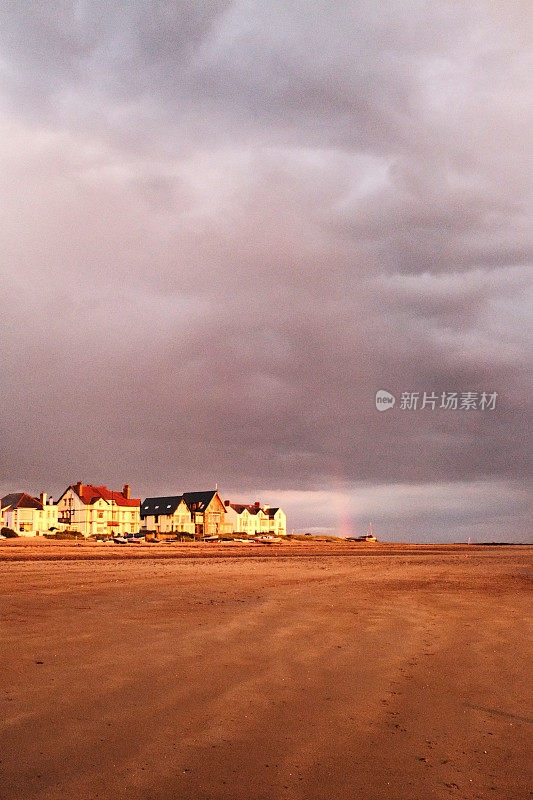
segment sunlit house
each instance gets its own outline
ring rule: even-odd
[[[286,516],[280,507],[274,507],[272,508],[265,506],[265,510],[269,518],[269,522],[268,533],[277,536],[282,536],[286,535]]]
[[[46,493],[41,493],[38,499],[24,492],[15,492],[1,498],[0,503],[1,510],[0,514],[2,526],[10,528],[20,535],[29,536],[36,536],[58,528],[58,508],[51,499],[47,499]]]
[[[195,524],[188,506],[181,495],[178,496],[167,496],[146,498],[141,504],[140,512],[141,518],[141,523],[143,530],[164,534],[180,533],[195,534]]]
[[[227,519],[232,525],[234,533],[238,533],[248,536],[271,534],[278,536],[286,534],[286,516],[280,508],[271,508],[267,505],[261,506],[259,500],[252,504],[244,504],[232,503],[226,499],[225,504]]]
[[[151,497],[144,500],[140,510],[143,529],[160,533],[188,533],[200,536],[215,536],[231,532],[231,527],[227,524],[224,505],[216,489],[211,491],[189,492],[174,496]]]
[[[96,535],[105,537],[129,534],[139,531],[141,523],[140,516],[140,499],[130,498],[130,485],[125,484],[122,490],[111,490],[104,486],[85,485],[80,482],[73,485],[69,485],[57,502],[59,525],[64,529],[81,532],[84,536]]]
[[[257,532],[257,515],[252,513],[248,505],[242,504],[231,503],[228,499],[225,503],[226,514],[228,522],[231,524],[233,533],[238,533],[244,536],[254,536]]]
[[[261,506],[259,502],[255,502],[253,506],[251,506],[251,513],[256,516],[257,535],[267,535],[269,532],[269,518],[267,510]]]

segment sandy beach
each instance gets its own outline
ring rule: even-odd
[[[471,799],[518,800],[532,795],[527,742],[532,735],[530,578],[533,547],[310,545],[264,547],[191,545],[120,546],[3,542],[0,546],[0,584],[2,655],[0,790],[1,800],[277,800],[388,800]]]

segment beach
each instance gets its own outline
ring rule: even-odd
[[[0,542],[0,596],[2,651],[0,794],[2,800],[266,800],[424,800],[444,798],[514,800],[531,796],[529,742],[532,734],[531,684],[531,546],[432,546],[298,543],[275,546],[217,545],[93,545],[70,542]]]

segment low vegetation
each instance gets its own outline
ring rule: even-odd
[[[85,538],[82,534],[77,531],[58,531],[54,533],[52,532],[43,534],[45,538],[49,539],[58,540],[85,540]]]
[[[287,534],[283,539],[289,540],[310,542],[328,542],[333,543],[344,542],[347,540],[343,537],[341,537],[330,535],[292,534]]]

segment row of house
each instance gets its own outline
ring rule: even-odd
[[[256,501],[253,505],[233,504],[228,500],[225,503],[227,518],[232,523],[233,531],[246,535],[251,536],[259,534],[273,534],[277,536],[281,536],[286,535],[286,516],[282,509],[278,507],[271,507],[267,505],[261,506],[260,502]]]
[[[43,493],[37,498],[23,492],[11,493],[0,499],[0,523],[21,535],[33,536],[54,531],[77,531],[85,536],[110,537],[137,533],[142,530],[159,534],[176,534],[183,533],[201,537],[218,536],[236,533],[246,537],[261,534],[281,536],[286,535],[286,518],[282,509],[262,506],[258,501],[251,505],[233,504],[228,500],[223,502],[217,490],[184,493],[180,495],[147,498],[143,501],[130,497],[130,487],[126,483],[120,491],[78,482],[68,486],[56,504]]]
[[[228,499],[223,503],[217,490],[212,491],[188,493],[176,496],[146,498],[141,505],[141,512],[142,527],[146,530],[164,534],[182,532],[206,536],[223,535],[229,533],[238,533],[244,536],[252,536],[260,534],[281,536],[286,534],[286,517],[281,507],[271,508],[267,505],[262,506],[257,500],[253,505],[232,504]]]

